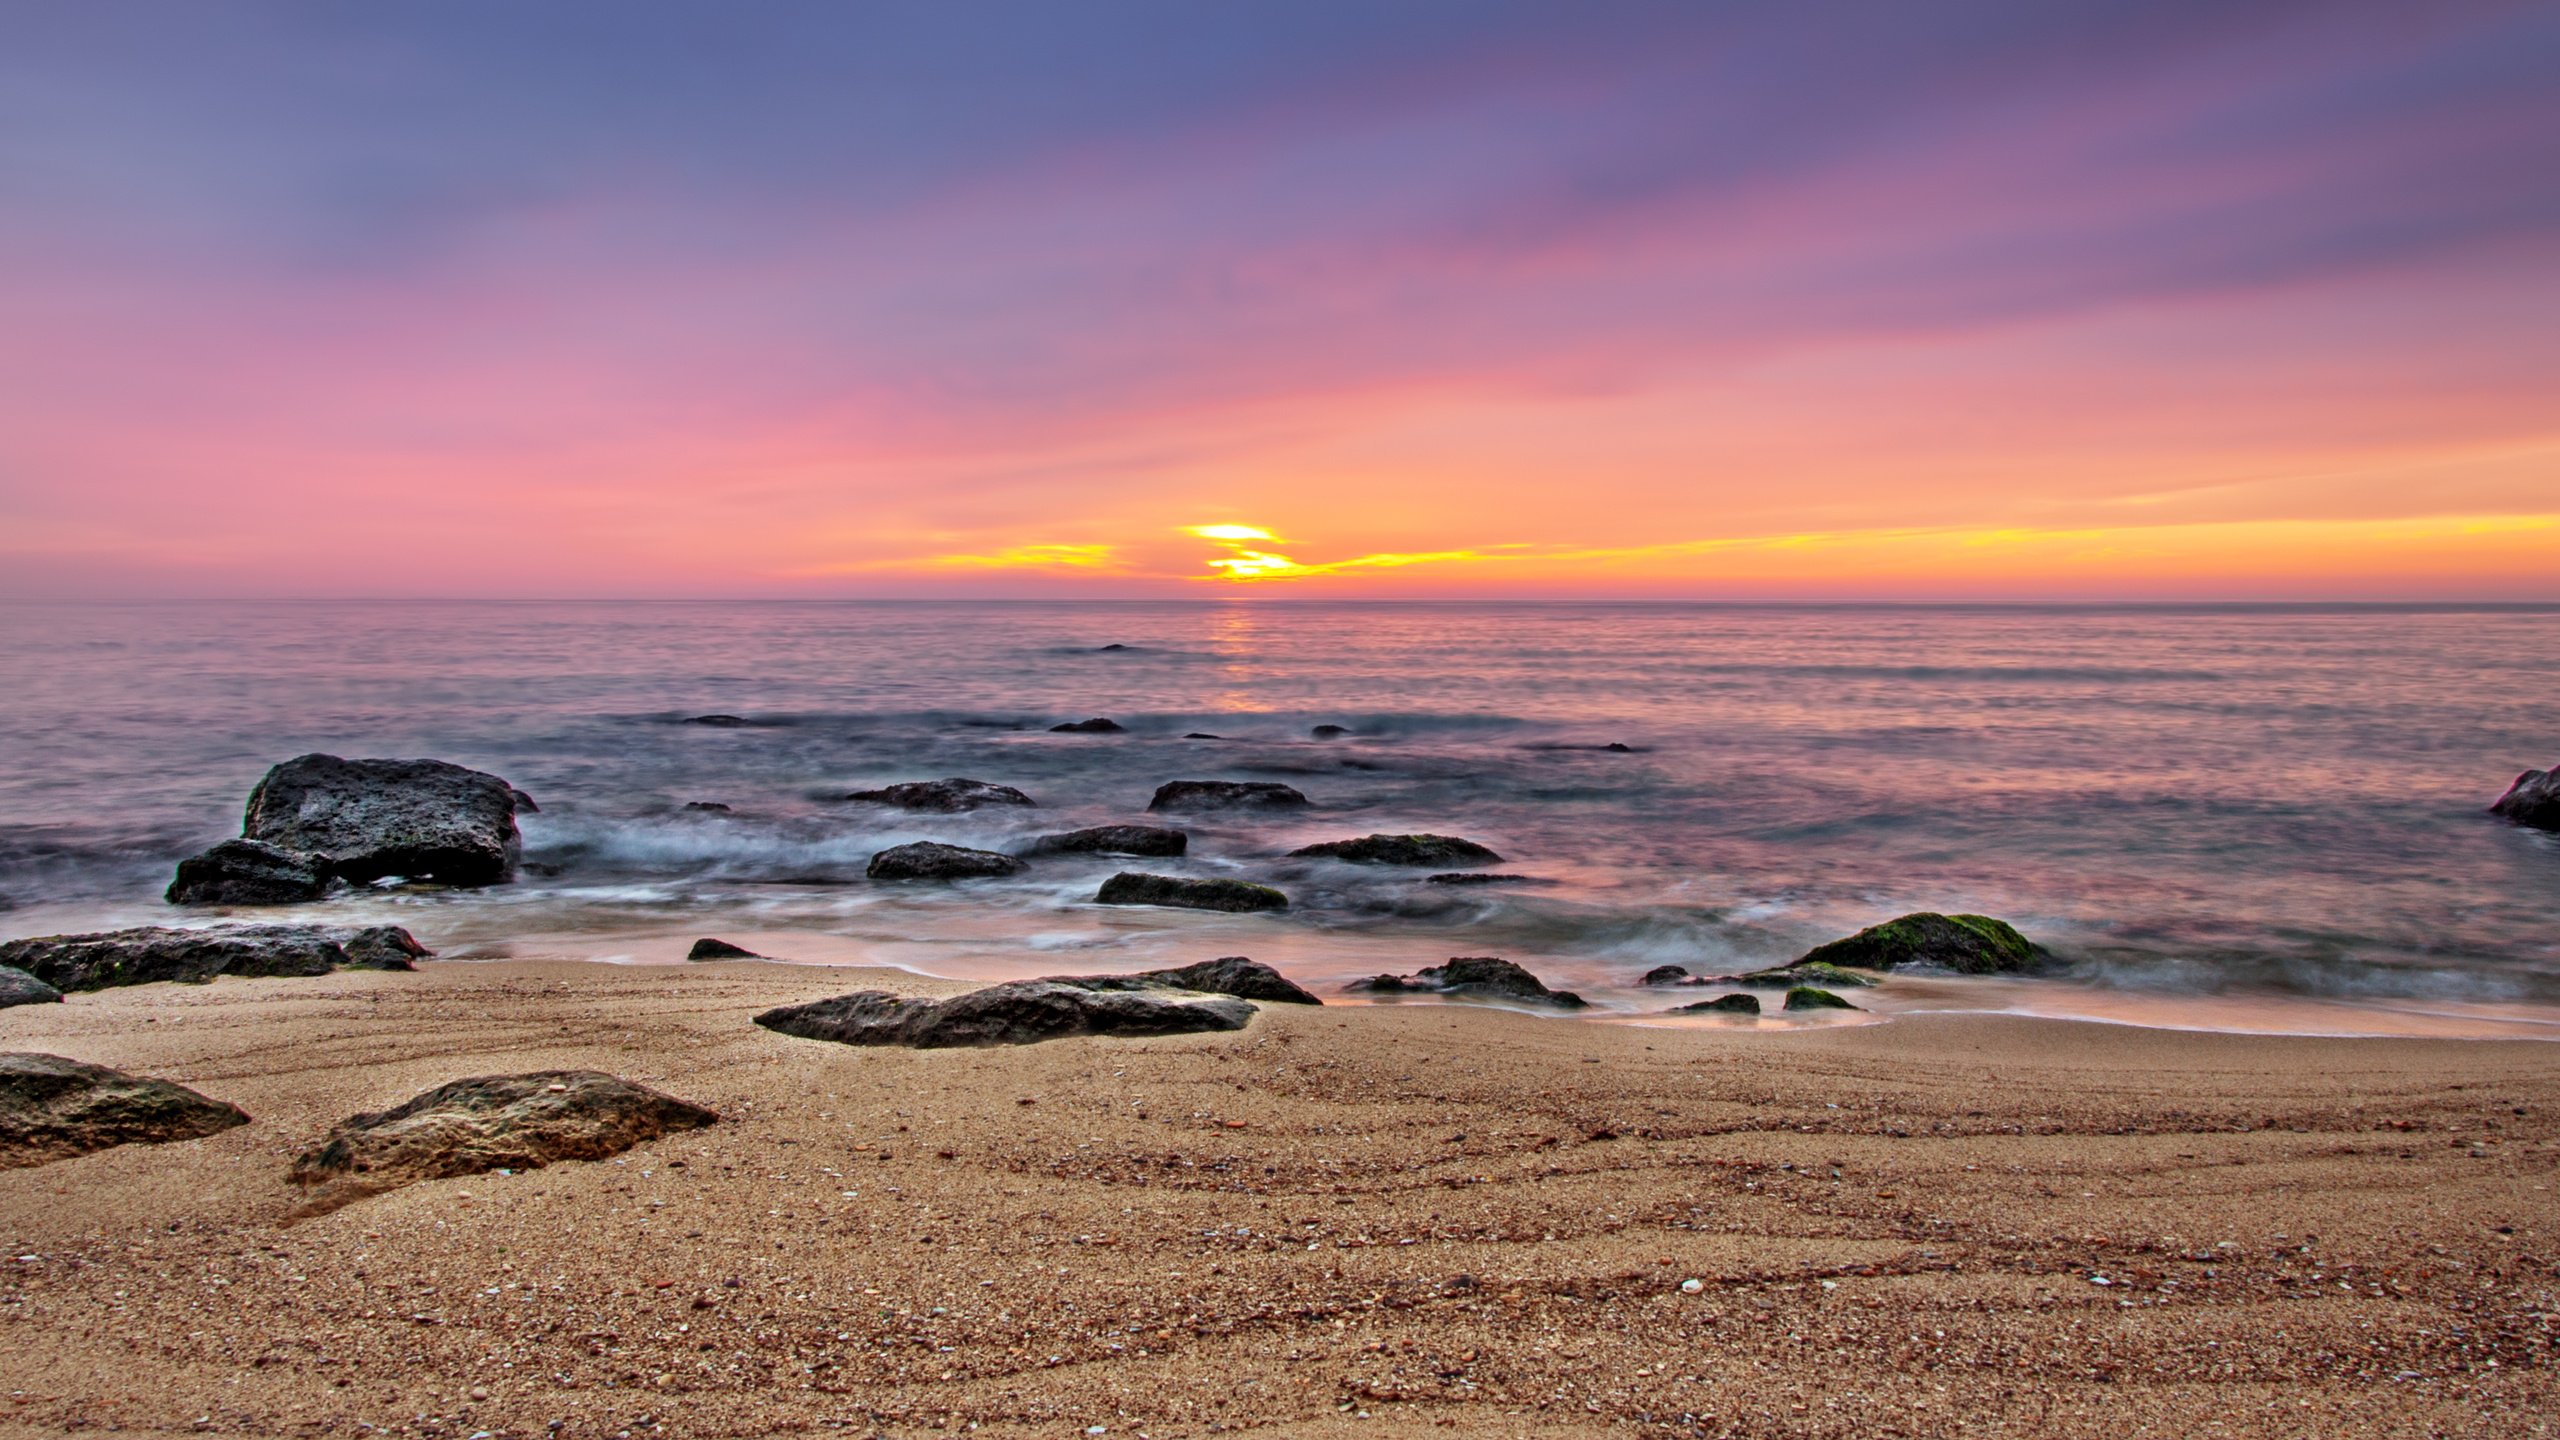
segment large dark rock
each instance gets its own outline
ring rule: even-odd
[[[346,759],[313,753],[273,767],[252,793],[244,816],[243,837],[287,850],[323,856],[336,875],[358,884],[392,876],[457,885],[490,885],[512,879],[519,857],[516,791],[501,778],[437,760]]]
[[[1542,877],[1518,874],[1478,872],[1449,872],[1435,874],[1424,877],[1426,883],[1451,886],[1544,885],[1555,883]]]
[[[1856,1010],[1861,1008],[1827,990],[1809,986],[1798,986],[1787,990],[1782,1008],[1791,1011],[1823,1010],[1827,1009]]]
[[[1271,887],[1225,878],[1200,879],[1121,871],[1105,881],[1095,897],[1097,903],[1163,906],[1229,912],[1242,912],[1285,909],[1289,903],[1284,893]]]
[[[1083,721],[1062,723],[1049,727],[1051,733],[1114,734],[1124,733],[1125,727],[1114,721],[1103,717],[1095,717]]]
[[[2526,770],[2491,808],[2491,812],[2518,824],[2539,829],[2560,831],[2560,765],[2551,770]]]
[[[22,969],[12,966],[0,965],[0,1009],[29,1004],[62,1002],[63,996],[60,990]]]
[[[1109,825],[1038,837],[1024,847],[1027,854],[1080,853],[1113,854],[1152,857],[1174,857],[1186,854],[1188,839],[1186,832],[1166,827],[1139,825]]]
[[[872,990],[769,1011],[756,1017],[754,1023],[787,1035],[857,1045],[901,1045],[922,1048],[1024,1044],[1076,1035],[1143,1036],[1243,1029],[1255,1009],[1247,1000],[1150,988],[1121,989],[1047,980],[1031,980],[994,986],[944,1000],[926,1000]]]
[[[2027,973],[2044,967],[2049,956],[2005,922],[1978,915],[1947,915],[1925,911],[1900,917],[1808,951],[1796,964],[1822,964],[1886,970],[1907,966],[1930,966],[1968,974]]]
[[[764,958],[756,953],[729,942],[711,937],[698,938],[692,945],[686,958],[691,961]]]
[[[1374,834],[1360,838],[1318,843],[1289,852],[1294,856],[1333,858],[1358,863],[1449,869],[1503,861],[1503,857],[1484,845],[1462,838],[1430,834]]]
[[[1727,1013],[1757,1015],[1763,1009],[1757,997],[1746,994],[1735,993],[1718,996],[1711,999],[1678,1006],[1665,1013],[1676,1014],[1705,1013]]]
[[[350,927],[295,924],[261,924],[188,929],[149,926],[112,932],[38,937],[0,943],[0,964],[18,968],[62,991],[83,991],[165,981],[204,983],[218,976],[312,976],[342,968],[411,969],[413,960],[433,954],[399,926]]]
[[[957,813],[993,805],[1032,806],[1037,802],[1017,788],[982,781],[957,777],[939,780],[900,783],[878,789],[847,793],[841,799],[893,806],[905,809],[946,813]]]
[[[238,1108],[167,1081],[134,1076],[108,1068],[46,1054],[0,1053],[0,1168],[36,1165],[129,1143],[160,1143],[198,1138],[245,1124],[250,1118]]]
[[[1585,1008],[1588,1002],[1573,992],[1552,990],[1518,964],[1495,957],[1458,957],[1408,976],[1380,975],[1348,986],[1351,991],[1378,994],[1428,994],[1467,998],[1510,1000],[1569,1009]]]
[[[1309,733],[1313,738],[1322,739],[1340,738],[1350,733],[1347,727],[1332,723],[1325,723],[1312,726]]]
[[[257,840],[229,839],[178,863],[174,880],[165,893],[168,902],[181,905],[280,904],[314,901],[324,897],[331,879],[331,863],[325,855],[289,850]]]
[[[1182,967],[1111,976],[1047,977],[1051,982],[1104,990],[1173,989],[1231,996],[1247,1000],[1276,1003],[1322,1005],[1322,1001],[1269,966],[1245,957],[1225,957]]]
[[[875,880],[930,880],[939,881],[1006,876],[1019,873],[1026,868],[1024,862],[1010,855],[935,842],[917,842],[889,848],[873,855],[865,871],[868,877]]]
[[[1690,981],[1692,977],[1686,968],[1675,964],[1666,964],[1651,968],[1641,977],[1640,984],[1649,987],[1681,985]]]
[[[304,1187],[321,1187],[320,1203],[339,1202],[421,1181],[501,1169],[531,1169],[562,1160],[600,1160],[666,1134],[709,1126],[719,1118],[714,1112],[608,1074],[577,1070],[462,1079],[436,1087],[389,1111],[355,1115],[335,1126],[322,1143],[293,1160],[288,1179]]]
[[[1165,783],[1156,790],[1148,808],[1155,812],[1236,808],[1286,808],[1307,806],[1307,797],[1293,787],[1275,782],[1245,782],[1198,780],[1179,780]]]

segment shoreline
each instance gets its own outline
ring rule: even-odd
[[[1998,1016],[1924,1016],[1800,1031],[1564,1024],[1473,1005],[1265,1006],[1242,1033],[946,1051],[854,1049],[763,1032],[752,1013],[857,988],[957,992],[899,971],[737,961],[657,965],[518,960],[102,991],[0,1013],[0,1049],[48,1051],[177,1080],[248,1109],[253,1123],[212,1137],[0,1172],[0,1232],[11,1236],[0,1323],[14,1365],[0,1435],[119,1425],[128,1433],[527,1435],[995,1434],[1378,1434],[1427,1425],[1512,1433],[2119,1434],[2174,1428],[2247,1434],[2551,1433],[2560,1051],[2462,1041],[2241,1036]],[[283,1166],[337,1120],[468,1074],[599,1068],[713,1107],[724,1120],[603,1161],[423,1183],[295,1222]]]

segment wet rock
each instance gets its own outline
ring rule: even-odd
[[[871,990],[770,1011],[755,1017],[755,1023],[783,1034],[855,1045],[897,1045],[925,1048],[1027,1044],[1074,1036],[1143,1036],[1239,1030],[1251,1019],[1255,1006],[1238,998],[1150,988],[1104,989],[1071,982],[1032,980],[989,987],[945,1000],[926,1000]]]
[[[1115,976],[1048,977],[1052,982],[1096,989],[1173,989],[1231,996],[1247,1000],[1275,1003],[1322,1005],[1322,1001],[1269,966],[1245,957],[1225,957],[1182,967]]]
[[[1222,740],[1223,736],[1205,732],[1187,732],[1182,738],[1190,740]]]
[[[1160,785],[1149,804],[1150,811],[1200,810],[1226,808],[1283,808],[1307,806],[1307,797],[1292,786],[1275,782],[1249,782],[1198,780],[1179,780]]]
[[[704,937],[696,940],[689,950],[686,957],[688,961],[699,961],[733,959],[766,958],[740,946],[716,938]]]
[[[34,937],[0,944],[0,964],[17,968],[65,992],[169,981],[203,984],[218,976],[313,976],[342,968],[411,969],[413,960],[433,954],[401,927],[342,927],[269,923],[201,928],[142,927],[112,932]]]
[[[1425,883],[1458,886],[1525,885],[1538,885],[1552,883],[1544,878],[1526,875],[1478,872],[1455,872],[1429,875]]]
[[[1311,728],[1310,735],[1317,739],[1331,739],[1345,736],[1350,733],[1347,727],[1337,724],[1320,724]]]
[[[1458,957],[1408,976],[1382,975],[1350,985],[1351,991],[1380,994],[1433,994],[1458,997],[1509,1000],[1573,1009],[1586,1008],[1587,1002],[1573,992],[1552,990],[1518,964],[1495,957]]]
[[[463,1079],[436,1087],[391,1110],[353,1116],[334,1127],[324,1142],[293,1160],[288,1177],[296,1185],[318,1188],[320,1204],[338,1203],[420,1181],[506,1169],[532,1169],[563,1160],[600,1160],[664,1135],[709,1126],[720,1118],[709,1110],[602,1072],[575,1070]]]
[[[324,897],[331,881],[331,866],[327,856],[285,849],[256,840],[229,839],[180,862],[165,897],[168,903],[186,905],[281,904],[314,901]]]
[[[1611,742],[1600,748],[1609,753],[1636,753],[1634,748],[1622,742]]]
[[[1291,851],[1291,856],[1335,858],[1356,863],[1442,868],[1502,862],[1503,857],[1482,844],[1461,838],[1431,834],[1374,834],[1361,838],[1318,843]]]
[[[935,842],[917,842],[890,848],[872,855],[865,872],[873,880],[924,880],[941,881],[1008,876],[1025,870],[1024,862],[1010,855]]]
[[[500,883],[513,877],[519,856],[515,790],[501,778],[437,760],[346,759],[312,753],[273,767],[250,795],[243,826],[244,838],[325,857],[336,875],[358,884],[390,876],[468,886]]]
[[[1241,912],[1286,909],[1289,901],[1282,891],[1266,886],[1225,878],[1200,879],[1121,871],[1104,882],[1096,896],[1096,903],[1163,906],[1229,912]]]
[[[1650,987],[1677,985],[1689,981],[1691,976],[1684,966],[1666,964],[1649,969],[1641,978],[1640,984]]]
[[[1806,985],[1829,988],[1869,988],[1879,983],[1874,978],[1821,961],[1799,961],[1791,965],[1752,972],[1732,978],[1732,983],[1762,988],[1789,988]]]
[[[678,723],[714,728],[745,728],[753,726],[755,722],[741,716],[730,714],[706,714],[686,718]]]
[[[1096,717],[1082,721],[1057,724],[1050,727],[1050,733],[1108,734],[1125,733],[1125,727],[1108,718]]]
[[[237,1107],[167,1081],[134,1076],[112,1069],[44,1053],[0,1053],[0,1168],[32,1166],[129,1143],[155,1144],[199,1138],[246,1124],[250,1117]]]
[[[22,969],[11,966],[0,966],[0,1009],[29,1004],[62,1002],[63,996],[58,989]]]
[[[1677,1014],[1692,1013],[1728,1013],[1758,1015],[1763,1008],[1756,997],[1746,994],[1734,993],[1675,1007],[1667,1013]]]
[[[2521,774],[2507,792],[2491,806],[2491,812],[2520,825],[2539,829],[2560,831],[2560,766],[2550,770],[2528,770]]]
[[[1855,1010],[1861,1008],[1827,990],[1810,986],[1796,986],[1786,992],[1782,1008],[1791,1011],[1830,1009]]]
[[[1184,831],[1166,827],[1138,825],[1110,825],[1038,837],[1029,843],[1024,854],[1088,853],[1159,857],[1181,856],[1187,852],[1188,837]]]
[[[1018,788],[976,780],[957,777],[939,780],[901,783],[879,789],[853,792],[840,797],[845,800],[873,803],[913,810],[956,813],[997,805],[1030,807],[1037,803]]]
[[[689,801],[680,808],[685,812],[727,814],[732,812],[732,807],[726,803],[699,801]]]
[[[1818,963],[1868,969],[1892,969],[1904,966],[1930,966],[1968,974],[2028,973],[2044,967],[2049,957],[2005,922],[1978,915],[1945,915],[1923,911],[1877,925],[1844,939],[1819,946],[1802,957],[1796,964]]]
[[[1108,653],[1130,651],[1137,648],[1124,643],[1114,642],[1097,647],[1097,653]]]

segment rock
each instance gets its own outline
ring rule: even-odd
[[[2538,829],[2560,831],[2560,765],[2551,770],[2528,770],[2522,773],[2506,793],[2490,807],[2492,812],[2517,824]]]
[[[1274,782],[1245,782],[1194,780],[1178,780],[1159,786],[1148,807],[1150,811],[1194,810],[1224,808],[1273,808],[1302,807],[1308,804],[1307,797],[1292,786]]]
[[[1608,753],[1635,753],[1634,748],[1622,742],[1611,742],[1601,748]]]
[[[716,728],[745,728],[756,723],[744,717],[731,714],[706,714],[687,718],[678,723]]]
[[[1871,977],[1821,961],[1799,961],[1791,965],[1752,972],[1731,979],[1731,983],[1763,988],[1788,988],[1807,985],[1831,988],[1858,988],[1871,987],[1879,983]]]
[[[24,970],[13,966],[0,966],[0,1009],[35,1003],[60,1003],[64,997],[58,989]]]
[[[1436,873],[1425,878],[1426,883],[1459,886],[1516,885],[1536,885],[1552,883],[1544,878],[1526,875],[1477,872]]]
[[[44,1053],[0,1053],[0,1167],[32,1166],[129,1143],[156,1144],[204,1137],[247,1123],[250,1117],[237,1107],[167,1081],[137,1076]]]
[[[181,861],[164,896],[169,903],[185,905],[278,904],[316,901],[326,893],[331,879],[330,860],[323,855],[288,850],[256,840],[231,839]]]
[[[1718,996],[1711,999],[1675,1007],[1666,1013],[1678,1014],[1689,1013],[1733,1013],[1757,1015],[1763,1009],[1757,997],[1746,994],[1735,993]]]
[[[993,805],[1034,806],[1035,802],[1026,793],[1009,786],[956,777],[942,780],[901,783],[875,790],[851,792],[840,799],[888,805],[906,809],[950,813],[962,812]]]
[[[83,991],[165,981],[204,983],[217,976],[312,976],[343,968],[412,969],[412,960],[433,954],[399,926],[341,927],[268,923],[191,929],[143,927],[112,932],[34,937],[0,944],[0,964],[20,969],[62,991]]]
[[[1223,736],[1205,732],[1187,732],[1182,738],[1190,740],[1222,740]]]
[[[707,1109],[599,1071],[573,1070],[462,1079],[436,1087],[391,1110],[353,1116],[334,1127],[322,1143],[293,1160],[288,1177],[296,1185],[321,1188],[320,1203],[339,1203],[417,1182],[501,1169],[533,1169],[558,1161],[603,1159],[666,1134],[709,1126],[720,1118]]]
[[[1174,989],[1231,996],[1247,1000],[1276,1003],[1322,1005],[1322,1001],[1269,966],[1245,957],[1225,957],[1188,966],[1115,976],[1048,977],[1051,982],[1100,989]]]
[[[1104,882],[1095,896],[1096,903],[1161,906],[1231,912],[1242,912],[1285,909],[1289,903],[1284,893],[1271,887],[1225,878],[1200,879],[1121,871]]]
[[[1318,739],[1329,739],[1342,737],[1350,733],[1347,727],[1337,724],[1320,724],[1311,728],[1310,735]]]
[[[685,803],[681,808],[684,812],[728,814],[733,810],[730,805],[718,802],[691,801]]]
[[[1409,976],[1380,975],[1348,986],[1351,991],[1384,994],[1429,994],[1522,1001],[1568,1009],[1586,1008],[1587,1002],[1573,992],[1552,990],[1518,964],[1494,957],[1459,957]]]
[[[540,807],[528,793],[510,786],[510,794],[514,802],[515,809],[518,814],[540,813]]]
[[[939,881],[1006,876],[1019,873],[1026,868],[1024,862],[1010,855],[935,842],[916,842],[886,849],[871,856],[865,875],[874,880],[928,880]]]
[[[924,1048],[1025,1044],[1082,1035],[1145,1036],[1243,1029],[1255,1007],[1242,999],[1148,988],[1108,989],[1048,980],[1032,980],[993,986],[941,1001],[867,991],[769,1011],[754,1018],[756,1024],[787,1035],[858,1045],[900,1045]]]
[[[1967,974],[2026,973],[2042,968],[2049,957],[2005,922],[1977,915],[1945,915],[1923,911],[1877,925],[1844,939],[1819,946],[1802,957],[1796,964],[1820,963],[1870,969],[1891,969],[1907,965],[1933,966]]]
[[[1782,1008],[1789,1011],[1827,1009],[1856,1010],[1860,1008],[1830,991],[1810,986],[1799,986],[1787,990]]]
[[[1108,718],[1096,717],[1082,721],[1057,724],[1050,727],[1050,733],[1115,734],[1125,732],[1125,727]]]
[[[1676,985],[1691,979],[1690,972],[1680,965],[1665,964],[1648,970],[1641,978],[1640,984],[1650,987]]]
[[[1125,643],[1113,642],[1097,647],[1097,653],[1125,652],[1136,648]]]
[[[1080,853],[1113,854],[1154,857],[1175,857],[1187,853],[1188,835],[1179,829],[1140,825],[1110,825],[1039,837],[1029,842],[1024,854]]]
[[[1291,851],[1291,856],[1335,858],[1356,863],[1442,868],[1501,862],[1504,857],[1476,842],[1455,837],[1430,834],[1373,834],[1362,838],[1318,843]]]
[[[700,961],[730,959],[765,958],[756,953],[734,944],[715,938],[706,937],[695,940],[686,957],[688,961]]]
[[[437,760],[349,760],[313,753],[273,767],[250,795],[243,826],[244,838],[326,857],[335,875],[360,884],[392,875],[456,885],[490,885],[513,878],[520,850],[514,789],[500,778]]]

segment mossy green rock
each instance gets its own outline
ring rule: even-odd
[[[2027,973],[2042,968],[2048,955],[2006,922],[1978,915],[1948,915],[1926,912],[1899,917],[1807,952],[1792,969],[1816,964],[1886,970],[1907,966],[1931,966],[1969,975]]]
[[[1740,977],[1738,983],[1748,986],[1772,988],[1789,988],[1799,986],[1817,986],[1831,988],[1870,988],[1880,982],[1872,978],[1828,963],[1815,961],[1748,973]]]
[[[1729,1013],[1756,1015],[1761,1013],[1762,1007],[1758,998],[1747,994],[1736,993],[1719,996],[1712,999],[1679,1006],[1668,1012],[1672,1014]]]
[[[1861,1008],[1831,992],[1810,986],[1798,986],[1787,991],[1782,1008],[1789,1011],[1828,1009],[1857,1010]]]

